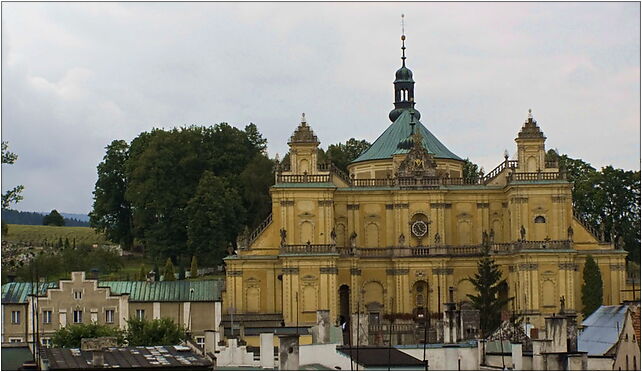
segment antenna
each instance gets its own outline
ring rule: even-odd
[[[402,66],[406,67],[405,66],[405,58],[406,60],[405,53],[405,48],[406,50],[405,43],[405,38],[406,40],[405,33],[405,15],[403,14],[401,14],[401,18],[402,34],[401,38],[402,42]]]

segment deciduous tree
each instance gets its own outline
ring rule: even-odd
[[[126,250],[131,250],[134,238],[133,230],[132,207],[130,202],[125,198],[128,182],[128,178],[126,170],[126,163],[129,158],[129,147],[126,141],[120,140],[114,140],[106,149],[106,154],[97,168],[98,176],[93,193],[94,197],[93,209],[90,213],[90,225],[98,231],[102,231],[109,240],[120,244]]]
[[[125,337],[129,346],[153,346],[176,345],[187,339],[186,333],[182,326],[175,323],[172,319],[168,318],[154,319],[152,320],[131,318],[127,321],[128,325]]]
[[[462,172],[462,176],[465,182],[475,182],[480,176],[479,169],[478,165],[472,162],[467,158],[465,161]]]
[[[368,149],[371,145],[367,140],[358,140],[354,138],[351,138],[344,143],[330,144],[325,152],[325,157],[332,161],[337,167],[347,173],[347,166],[361,154]]]
[[[186,209],[188,217],[187,225],[188,233],[188,244],[191,252],[202,257],[207,257],[214,263],[218,263],[226,254],[226,249],[229,243],[234,241],[237,234],[241,227],[245,212],[241,199],[236,190],[230,187],[225,179],[215,176],[211,171],[205,171],[194,196],[189,202]]]
[[[24,189],[24,185],[18,185],[2,194],[2,208],[4,209],[8,208],[13,203],[17,203],[23,199],[21,193]],[[2,141],[1,144],[1,164],[14,164],[18,157],[15,153],[8,151],[8,142]]]
[[[81,348],[81,340],[84,338],[109,337],[116,337],[118,345],[123,345],[125,340],[124,333],[116,327],[94,323],[88,324],[79,324],[69,325],[58,330],[52,335],[52,342],[55,347],[64,348]]]
[[[62,215],[60,215],[58,211],[54,209],[49,214],[44,217],[43,218],[43,225],[52,226],[63,226],[66,224]],[[61,237],[60,240],[60,246],[64,245],[63,244]]]

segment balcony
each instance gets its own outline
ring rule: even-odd
[[[412,247],[363,248],[336,247],[336,252],[342,257],[376,258],[411,257],[454,257],[481,256],[483,251],[483,247],[480,243],[479,245],[463,245],[459,246],[451,245]],[[567,240],[545,240],[543,241],[520,241],[508,243],[493,243],[489,245],[489,254],[494,255],[511,254],[526,250],[565,250],[572,249],[571,241]]]

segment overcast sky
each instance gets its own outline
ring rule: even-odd
[[[373,141],[389,125],[388,112],[392,109],[394,72],[400,65],[400,13],[406,13],[407,65],[414,71],[416,103],[424,124],[452,151],[491,170],[502,160],[503,149],[516,153],[514,140],[530,108],[547,138],[546,146],[588,161],[597,168],[610,164],[625,169],[640,169],[640,3],[43,3],[6,3],[2,3],[2,138],[19,157],[16,165],[2,166],[2,189],[24,184],[24,201],[14,206],[18,210],[87,213],[91,209],[97,164],[103,159],[104,147],[114,139],[130,140],[150,128],[227,122],[240,128],[253,121],[268,140],[270,156],[287,152],[287,141],[303,112],[324,146],[353,137]]]

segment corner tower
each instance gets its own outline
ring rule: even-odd
[[[288,143],[290,147],[290,171],[294,174],[315,174],[317,170],[317,155],[319,142],[317,137],[307,123],[305,116],[303,112],[300,124],[294,132]]]

